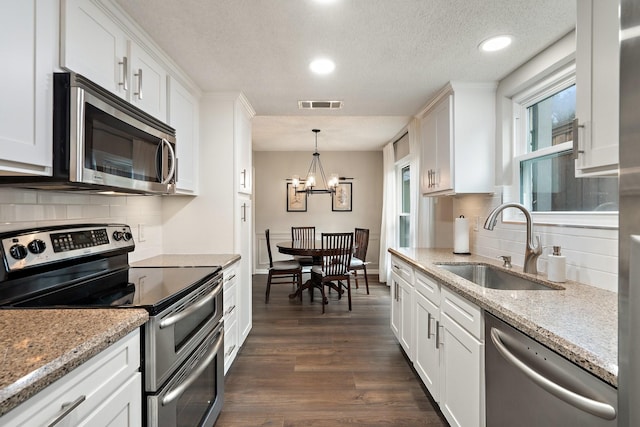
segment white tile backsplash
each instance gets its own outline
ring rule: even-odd
[[[547,271],[547,259],[552,250],[551,246],[560,245],[567,261],[567,278],[597,287],[617,292],[618,254],[618,229],[589,228],[540,225],[533,224],[534,235],[540,235],[542,245],[546,247],[538,262],[538,271],[545,275]],[[513,265],[523,266],[524,254],[526,231],[524,224],[502,223],[500,219],[493,231],[486,230],[482,227],[490,210],[502,202],[498,190],[495,195],[479,195],[455,197],[451,225],[453,229],[453,218],[463,215],[470,219],[470,245],[472,253],[488,257],[496,257],[500,255],[511,255]],[[480,216],[480,225],[477,231],[472,231],[476,216]],[[446,247],[446,243],[438,245]]]
[[[131,226],[137,248],[130,255],[131,262],[160,254],[162,249],[162,196],[113,196],[6,188],[0,188],[0,232],[43,226],[88,223],[123,223]],[[145,224],[145,242],[138,242],[138,224]]]

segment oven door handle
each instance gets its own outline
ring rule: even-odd
[[[166,393],[161,401],[161,406],[166,406],[181,396],[184,392],[206,369],[216,356],[220,349],[223,343],[224,333],[224,329],[221,329],[215,344],[201,363],[190,374],[185,380],[176,387]]]
[[[164,318],[159,324],[159,328],[163,329],[172,325],[180,321],[199,309],[208,303],[213,299],[219,294],[220,294],[223,288],[223,282],[221,281],[208,295],[197,302],[174,315]]]

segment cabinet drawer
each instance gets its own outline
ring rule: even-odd
[[[413,268],[406,263],[400,260],[396,257],[392,257],[391,263],[393,268],[391,270],[408,283],[413,285],[414,281],[414,275]]]
[[[484,328],[482,312],[479,307],[454,293],[443,286],[441,290],[441,312],[447,315],[456,322],[463,328],[476,338],[482,341],[484,340]]]
[[[432,303],[436,306],[440,306],[441,295],[439,283],[433,279],[419,272],[415,272],[415,283],[416,291],[418,292],[426,298]]]
[[[139,378],[140,354],[140,331],[138,329],[89,360],[49,386],[8,413],[0,419],[0,424],[4,426],[35,426],[48,425],[71,403],[78,402],[77,406],[57,425],[64,426],[75,426],[79,425],[99,411],[103,404],[111,399],[121,386],[137,375]],[[141,391],[138,387],[138,393],[128,407],[141,409]],[[140,425],[141,420],[141,413],[134,414]]]

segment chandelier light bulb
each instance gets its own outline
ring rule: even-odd
[[[300,182],[299,175],[293,175],[292,178],[292,183],[293,187],[297,189],[300,184]]]

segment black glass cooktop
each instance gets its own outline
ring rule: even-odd
[[[146,308],[153,315],[213,278],[222,269],[218,267],[148,267],[142,268],[131,267],[102,273],[84,269],[83,273],[67,271],[53,275],[34,277],[19,286],[8,287],[0,290],[0,305],[7,307],[35,308],[86,307],[135,307]],[[21,288],[21,292],[15,291]]]

